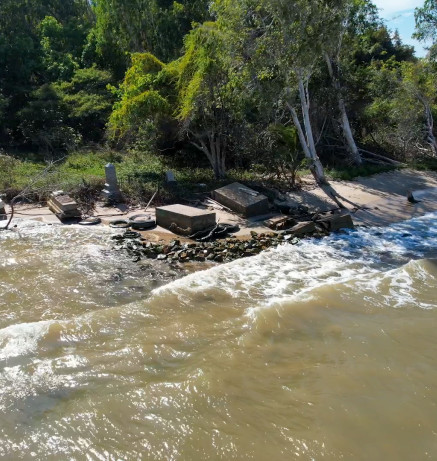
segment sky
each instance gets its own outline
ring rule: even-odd
[[[426,54],[423,44],[411,38],[415,28],[414,13],[414,9],[417,7],[423,6],[424,0],[373,0],[374,4],[380,9],[380,16],[385,19],[388,26],[391,30],[399,29],[398,30],[404,44],[414,45],[417,56],[422,57]]]

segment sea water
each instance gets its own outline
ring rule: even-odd
[[[258,255],[182,277],[155,262],[135,263],[111,248],[111,230],[52,226],[19,220],[14,231],[0,233],[0,455],[1,459],[180,460],[252,459],[257,460],[419,460],[437,459],[437,213],[385,228],[363,228],[316,240],[305,240],[296,245],[286,244]]]

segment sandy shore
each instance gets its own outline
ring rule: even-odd
[[[416,217],[437,210],[437,173],[415,171],[406,169],[357,179],[353,181],[331,181],[332,186],[340,194],[361,207],[358,211],[349,206],[355,225],[382,226]],[[305,177],[303,181],[303,187],[301,191],[286,194],[290,204],[300,204],[308,206],[311,212],[324,211],[335,209],[335,205],[314,182],[311,178]],[[222,223],[239,224],[240,230],[236,235],[242,237],[249,235],[251,231],[263,232],[269,229],[263,225],[265,220],[279,214],[275,213],[250,219],[245,219],[231,213],[216,209],[217,218]],[[61,224],[57,217],[46,207],[31,205],[18,205],[16,209],[16,218],[32,219],[51,224]],[[130,209],[123,204],[116,208],[111,208],[100,206],[96,208],[94,215],[101,218],[103,225],[108,225],[112,219],[123,219],[143,212],[141,208]],[[163,228],[158,227],[144,233],[151,241],[168,240],[173,238],[174,234]],[[420,202],[413,205],[407,201],[407,193],[411,191]],[[146,212],[154,217],[155,211],[153,207]]]

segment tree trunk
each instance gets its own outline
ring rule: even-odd
[[[288,102],[287,105],[290,110],[294,123],[298,132],[299,139],[305,155],[311,162],[310,169],[318,184],[326,184],[327,182],[324,173],[323,167],[317,154],[313,135],[309,112],[310,106],[309,96],[307,84],[298,73],[298,80],[299,94],[305,132],[304,133],[296,111],[293,106]]]
[[[304,132],[296,110],[291,103],[287,101],[286,104],[291,113],[294,124],[297,130],[299,139],[305,156],[307,158],[311,161],[310,169],[317,183],[329,198],[335,202],[339,208],[344,209],[346,208],[341,200],[345,201],[356,207],[359,206],[339,195],[327,180],[324,174],[324,170],[316,151],[311,125],[309,113],[309,96],[308,89],[300,75],[299,77],[299,93],[306,135]]]
[[[362,159],[357,146],[354,139],[347,112],[345,102],[341,94],[341,88],[340,83],[338,79],[335,75],[331,59],[327,53],[325,53],[325,58],[333,86],[336,93],[337,100],[340,113],[340,122],[345,140],[347,144],[348,150],[352,163],[356,165],[362,165]]]
[[[213,134],[208,134],[209,148],[203,139],[199,136],[196,136],[199,142],[199,143],[192,141],[190,143],[206,155],[212,167],[216,179],[224,179],[226,176],[226,169],[225,164],[226,156],[225,149],[222,142],[220,137],[218,137]]]
[[[433,130],[434,126],[434,122],[432,113],[431,109],[427,103],[426,102],[425,107],[427,123],[427,140],[431,147],[433,154],[434,157],[437,157],[437,143]]]

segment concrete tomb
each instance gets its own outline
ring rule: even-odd
[[[213,199],[245,217],[249,217],[261,215],[269,213],[269,205],[267,197],[239,183],[234,183],[216,190],[213,193]]]
[[[69,196],[62,191],[58,191],[52,193],[48,199],[47,204],[49,208],[60,220],[68,219],[81,218],[81,213],[79,212],[77,203]]]
[[[177,204],[156,208],[156,221],[158,225],[173,231],[184,230],[188,234],[190,234],[213,227],[216,223],[216,214],[213,212],[201,210],[193,207]]]
[[[114,202],[116,203],[122,201],[122,195],[118,185],[118,183],[115,166],[109,162],[105,167],[105,175],[106,179],[105,188],[102,192],[104,199],[109,202]]]

